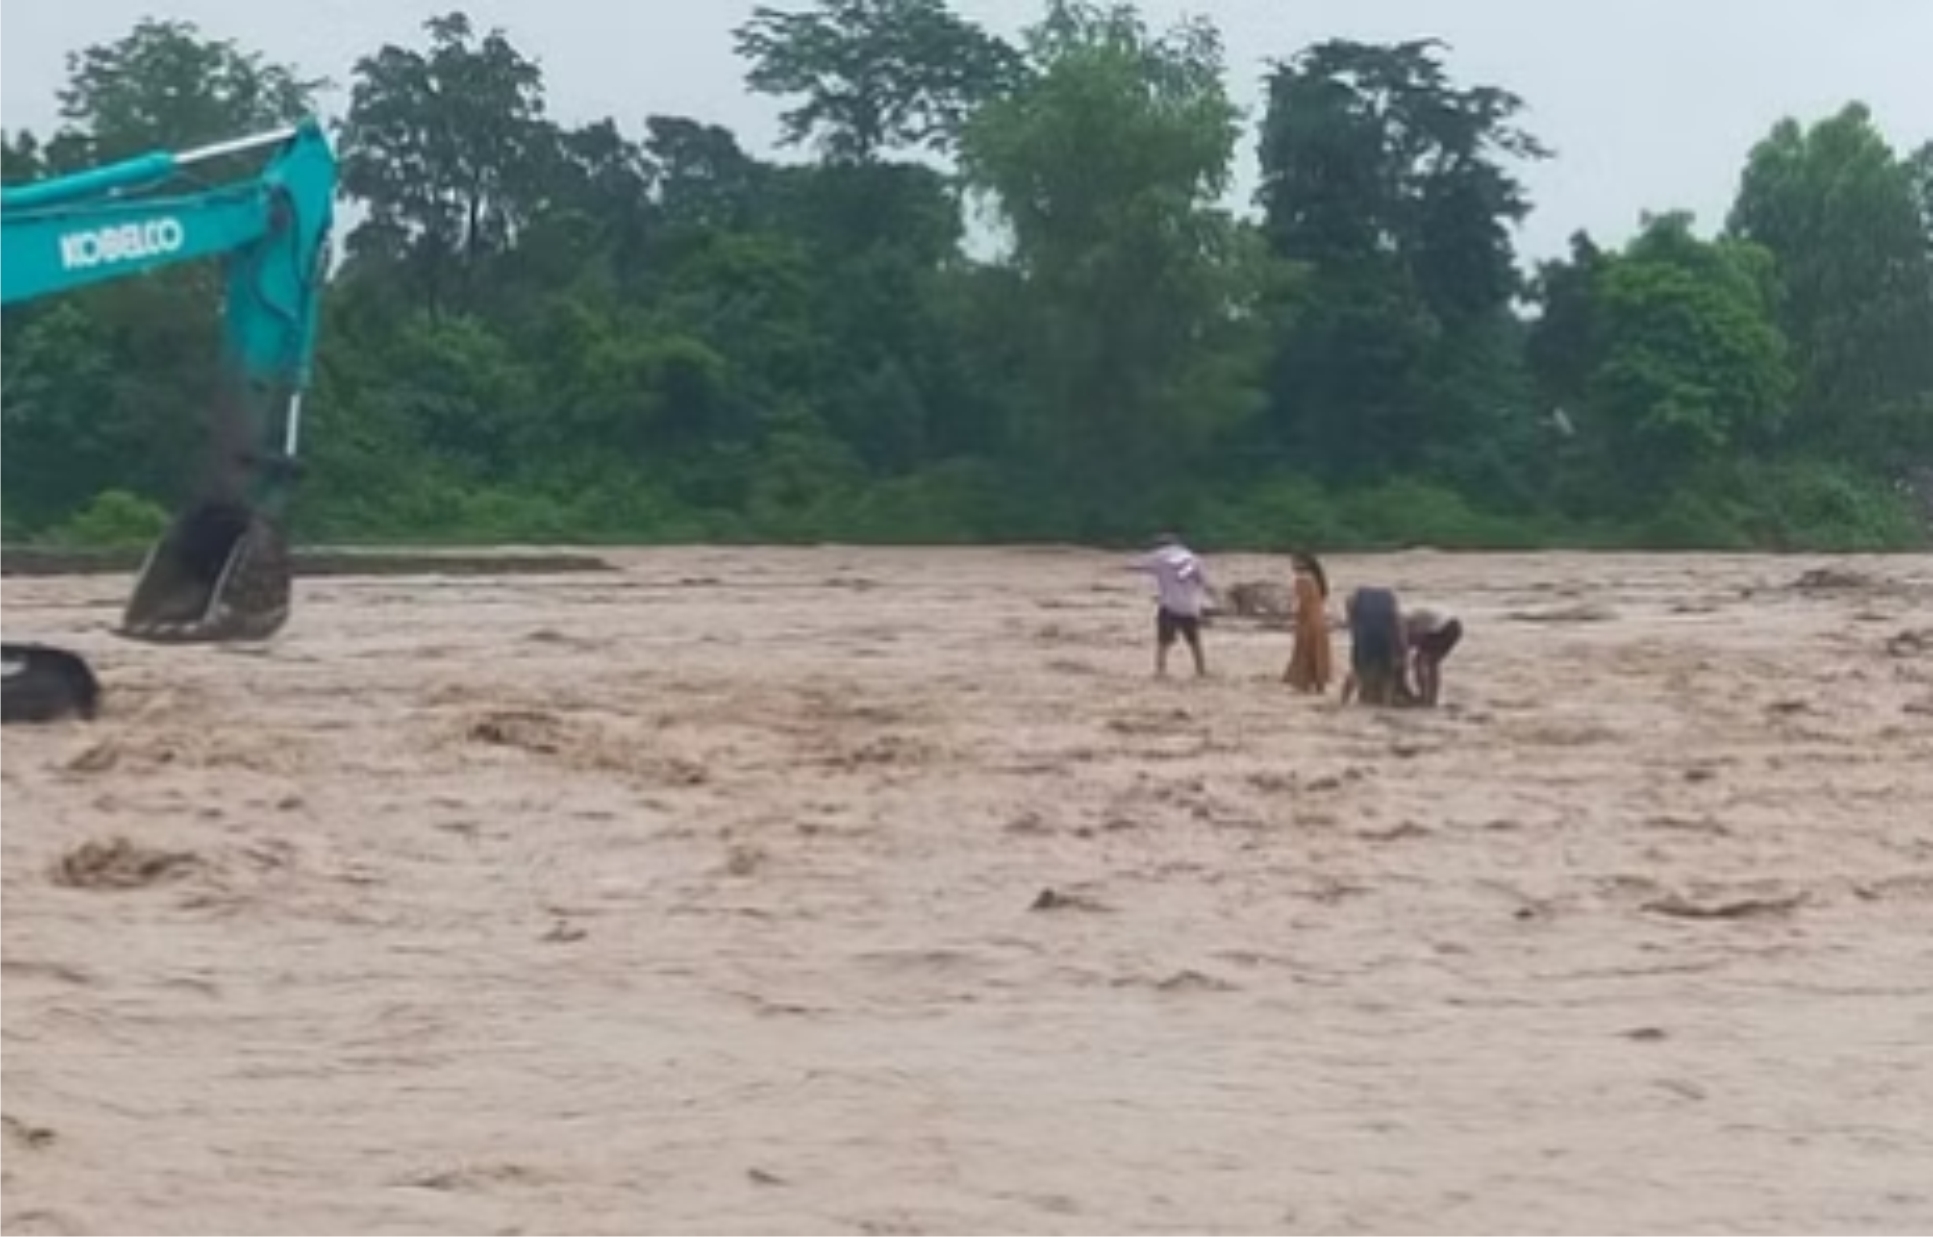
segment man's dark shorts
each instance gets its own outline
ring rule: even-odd
[[[1174,613],[1162,607],[1157,607],[1157,640],[1161,646],[1171,646],[1179,635],[1192,646],[1198,646],[1200,642],[1200,622],[1199,617]]]

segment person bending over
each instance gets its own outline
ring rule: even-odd
[[[1462,623],[1455,615],[1439,608],[1426,606],[1407,611],[1403,617],[1407,645],[1415,671],[1417,695],[1424,706],[1434,707],[1438,704],[1441,686],[1441,666],[1460,641],[1463,631]]]

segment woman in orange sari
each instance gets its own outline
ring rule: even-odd
[[[1294,643],[1291,656],[1282,680],[1299,692],[1325,693],[1333,674],[1332,650],[1326,605],[1329,592],[1325,573],[1314,555],[1300,553],[1293,555],[1295,604],[1294,617]]]

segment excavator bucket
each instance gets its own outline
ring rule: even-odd
[[[293,569],[286,537],[278,523],[240,502],[204,500],[182,511],[147,556],[125,610],[119,635],[153,643],[176,644],[266,640],[284,625],[290,613]]]

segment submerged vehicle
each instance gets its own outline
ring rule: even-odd
[[[157,151],[103,166],[5,189],[0,198],[0,303],[12,305],[209,258],[223,263],[226,292],[205,474],[143,562],[115,635],[152,643],[263,641],[284,627],[292,607],[292,565],[285,528],[287,501],[295,482],[303,397],[310,383],[333,219],[338,168],[320,123],[311,117],[293,126],[181,153]],[[6,644],[6,696],[45,700],[58,686],[36,677],[58,672],[66,682],[83,682],[44,646]],[[167,192],[164,186],[192,165],[271,147],[268,162],[252,177],[186,192]],[[47,707],[7,707],[6,720],[40,720]]]

